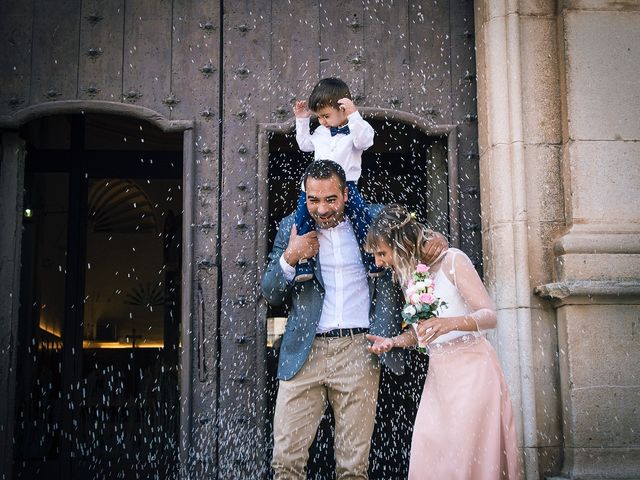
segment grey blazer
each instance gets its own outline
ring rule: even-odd
[[[307,359],[319,323],[324,297],[324,285],[318,262],[316,262],[314,279],[304,282],[298,283],[286,281],[279,260],[287,246],[295,216],[291,214],[281,221],[272,251],[269,255],[269,263],[262,280],[262,290],[267,301],[272,305],[277,306],[289,302],[290,312],[281,342],[277,377],[281,380],[288,380],[295,376]],[[392,279],[390,272],[385,272],[384,276],[369,280],[369,287],[371,303],[370,312],[370,333],[387,337],[401,333],[401,323],[402,293],[399,287]],[[405,365],[405,352],[397,348],[379,357],[383,364],[395,374],[403,374]],[[381,205],[369,205],[370,212],[374,218],[381,209]]]

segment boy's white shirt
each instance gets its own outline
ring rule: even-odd
[[[348,116],[349,135],[339,134],[332,137],[329,128],[320,125],[310,134],[310,118],[296,118],[296,140],[300,149],[305,152],[314,151],[314,160],[328,159],[334,161],[342,166],[345,171],[347,181],[358,181],[361,174],[362,152],[372,146],[375,132],[369,123],[364,120],[357,110]]]

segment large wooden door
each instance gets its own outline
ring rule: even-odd
[[[275,351],[266,344],[277,338],[277,328],[267,328],[267,317],[274,319],[259,295],[259,280],[276,217],[291,208],[298,186],[298,176],[307,158],[299,156],[291,137],[293,99],[306,98],[319,77],[341,76],[350,86],[356,102],[377,130],[376,144],[366,153],[361,189],[369,201],[400,201],[414,205],[433,226],[442,230],[481,267],[473,10],[472,0],[334,0],[326,2],[295,0],[244,0],[72,1],[26,0],[22,2],[0,2],[0,32],[6,53],[0,69],[0,127],[15,129],[37,116],[59,111],[80,113],[98,101],[101,109],[146,116],[162,122],[189,122],[183,146],[184,227],[182,320],[180,410],[180,465],[191,478],[257,478],[269,476],[271,403],[276,387],[268,368],[273,364]],[[406,459],[405,436],[396,433],[390,441],[374,439],[372,478],[387,478],[385,471],[401,472]],[[408,379],[384,379],[381,419],[391,425],[399,405],[392,395],[400,395]],[[4,378],[13,378],[13,351],[3,355],[0,364]],[[321,443],[315,469],[322,478],[322,464],[330,461],[330,450]],[[12,450],[12,438],[5,438],[2,455]],[[72,379],[80,379],[83,371],[78,365]],[[413,177],[429,180],[406,186]],[[101,179],[121,178],[105,171]],[[4,329],[15,325],[0,317]],[[77,346],[82,331],[73,330]]]
[[[366,117],[376,124],[377,140],[365,157],[361,187],[369,201],[400,201],[415,206],[432,225],[447,234],[454,245],[463,247],[480,268],[480,248],[475,91],[475,68],[472,1],[379,1],[343,0],[330,2],[268,1],[224,2],[222,21],[222,109],[220,263],[222,278],[220,302],[219,335],[218,467],[221,478],[254,478],[269,475],[271,403],[276,391],[272,373],[276,352],[265,344],[277,341],[276,325],[286,313],[269,311],[259,293],[259,281],[277,216],[292,209],[300,174],[309,158],[299,155],[291,136],[293,124],[292,104],[296,98],[306,99],[319,77],[338,76],[345,80]],[[380,419],[387,430],[373,440],[371,478],[402,478],[406,469],[410,420],[424,375],[424,361],[416,359],[415,373],[403,379],[383,378]],[[328,479],[332,458],[327,423],[310,461],[311,474]]]

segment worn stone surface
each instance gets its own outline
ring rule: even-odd
[[[550,222],[565,221],[564,210],[564,188],[562,180],[562,153],[559,145],[546,143],[539,144],[525,144],[524,152],[527,180],[527,207],[528,217],[539,222]]]
[[[532,310],[531,326],[533,343],[532,350],[532,357],[536,385],[535,400],[537,423],[537,433],[539,446],[558,448],[562,445],[562,417],[558,367],[558,339],[555,310],[547,306],[546,310],[537,308]]]
[[[637,424],[637,367],[637,318],[631,286],[619,299],[610,290],[637,280],[640,267],[636,242],[638,227],[640,169],[637,165],[640,123],[631,121],[640,117],[637,86],[639,31],[636,27],[638,2],[549,1],[476,2],[481,191],[486,279],[499,310],[500,326],[490,337],[497,347],[509,381],[519,373],[521,409],[525,406],[528,361],[533,364],[535,418],[522,418],[524,428],[537,427],[536,449],[523,449],[528,479],[558,474],[561,466],[565,478],[634,477],[629,472],[638,472],[638,442],[632,432],[640,431]],[[571,294],[563,300],[572,306],[553,307],[548,298],[521,296],[523,285],[514,261],[526,257],[530,294],[539,283],[567,281],[576,286],[596,280],[607,286],[606,305],[595,305],[603,297]],[[519,161],[522,140],[526,205],[518,204],[522,172]],[[608,378],[620,383],[615,393],[606,387]],[[526,245],[520,241],[521,228],[526,228]],[[556,324],[556,311],[561,311],[562,325]],[[530,332],[521,330],[530,318]],[[634,417],[626,426],[621,418]],[[628,373],[613,373],[621,368]],[[514,53],[513,42],[520,46]]]
[[[520,23],[521,37],[520,41],[522,56],[526,61],[522,63],[523,127],[524,142],[529,143],[559,144],[562,140],[561,131],[560,93],[557,34],[557,20],[553,17],[530,16],[521,18]]]
[[[580,254],[568,254],[560,256],[556,260],[556,269],[558,280],[604,280],[613,278],[621,280],[628,279],[638,279],[638,272],[640,272],[640,255],[634,254],[590,254],[585,252]]]
[[[563,0],[559,2],[561,9],[592,10],[615,11],[627,12],[640,11],[640,2],[637,0]]]
[[[640,142],[616,142],[591,140],[571,142],[566,148],[566,159],[571,175],[570,189],[566,189],[567,201],[570,206],[573,223],[615,224],[632,222],[640,230],[640,170],[638,162],[640,155]]]
[[[599,140],[637,140],[640,136],[640,105],[637,75],[640,70],[640,32],[640,12],[569,11],[564,14],[564,29],[566,56],[566,72],[568,123],[570,139]]]
[[[627,474],[640,465],[637,446],[640,442],[640,417],[637,413],[640,396],[640,379],[637,366],[640,362],[640,340],[638,318],[639,306],[566,305],[558,309],[559,347],[563,410],[564,414],[565,470],[576,476],[586,473],[597,473],[605,477],[611,474]]]

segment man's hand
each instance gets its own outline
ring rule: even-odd
[[[444,236],[440,233],[434,232],[434,237],[425,244],[423,255],[423,260],[428,264],[433,263],[438,257],[442,252],[448,249],[448,243]]]
[[[343,98],[339,100],[338,99],[339,109],[343,111],[347,116],[357,111],[357,108],[353,102],[353,101],[347,98]]]
[[[288,245],[284,253],[284,259],[289,265],[294,266],[301,260],[315,256],[319,250],[319,243],[316,231],[314,230],[301,236],[297,235],[297,228],[293,224]]]
[[[367,340],[373,342],[372,345],[368,346],[368,350],[372,353],[380,355],[389,351],[396,346],[395,345],[393,339],[369,334],[366,335]]]
[[[294,114],[296,118],[308,118],[311,116],[311,112],[308,108],[307,106],[307,102],[303,100],[299,100],[301,101],[296,101],[294,105]]]

